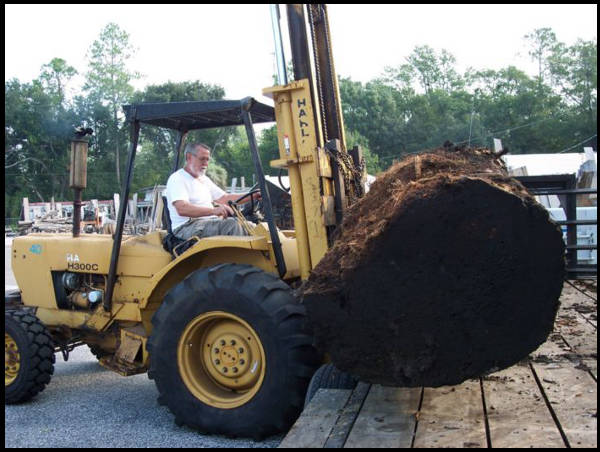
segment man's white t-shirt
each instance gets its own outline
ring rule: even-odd
[[[195,178],[182,168],[172,174],[169,178],[167,182],[165,194],[166,194],[171,222],[171,227],[173,231],[189,220],[189,217],[183,217],[178,215],[177,211],[173,205],[173,201],[183,200],[195,205],[202,207],[213,208],[212,202],[227,193],[215,184],[205,175]],[[219,218],[216,216],[199,217],[205,219],[214,219]]]

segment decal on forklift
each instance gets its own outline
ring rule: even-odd
[[[67,253],[66,258],[67,256],[67,269],[72,270],[77,270],[98,271],[98,264],[81,263],[78,254],[73,254]]]
[[[31,245],[30,252],[36,254],[41,254],[42,250],[42,249],[41,245],[37,244]]]
[[[306,100],[305,98],[301,100],[300,99],[297,101],[298,105],[298,108],[300,108],[299,117],[300,118],[303,116],[307,116],[307,115],[306,111],[301,107],[306,106]],[[305,127],[307,127],[310,125],[306,122],[302,121],[302,119],[299,119],[299,123],[302,137],[306,137],[311,136],[305,131]]]
[[[77,254],[73,254],[67,253],[66,255],[67,263],[71,263],[80,262],[79,256]]]

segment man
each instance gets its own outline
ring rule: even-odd
[[[235,217],[230,217],[235,214],[227,202],[240,198],[241,194],[228,194],[211,181],[205,174],[210,158],[210,150],[206,145],[199,143],[191,143],[186,146],[185,153],[186,165],[172,174],[167,181],[166,193],[173,234],[178,238],[186,240],[193,236],[204,237],[218,235],[247,235],[247,233]]]

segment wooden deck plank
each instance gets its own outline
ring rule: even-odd
[[[581,365],[582,363],[582,367],[590,373],[597,382],[597,359],[583,359]]]
[[[370,389],[371,385],[363,382],[359,382],[353,391],[346,405],[343,409],[328,438],[324,446],[326,448],[339,448],[343,447],[355,422]]]
[[[319,389],[301,415],[280,444],[278,448],[322,448],[324,445],[343,408],[346,404],[352,392],[351,390],[333,389]]]
[[[583,357],[597,357],[597,329],[587,322],[579,317],[575,317],[573,324],[565,325],[561,328],[561,334],[565,340],[571,347],[574,352]]]
[[[568,355],[573,353],[570,347],[566,344],[559,332],[553,332],[548,338],[539,348],[530,354],[530,357],[534,360],[546,360],[565,359]]]
[[[491,446],[495,448],[504,447],[566,447],[564,442],[539,389],[528,365],[519,364],[483,378],[483,387],[490,433]]]
[[[565,435],[571,447],[597,447],[597,384],[587,371],[575,368],[572,362],[563,362],[559,364],[532,363],[547,398],[551,405]]]
[[[379,385],[372,385],[370,391],[356,420],[344,447],[386,448],[391,447],[411,447],[415,423],[421,395],[421,388],[392,388]]]
[[[425,388],[421,407],[418,417],[417,431],[415,436],[414,447],[420,448],[431,447],[445,447],[460,448],[487,447],[484,413],[479,380],[469,380],[459,385],[436,388]]]
[[[334,390],[320,390],[279,447],[474,447],[485,447],[488,441],[494,447],[597,447],[597,303],[566,284],[563,292],[554,330],[546,342],[530,355],[531,364],[524,362],[482,379],[486,412],[483,411],[481,388],[477,379],[456,386],[437,388],[388,388],[360,383],[354,391]],[[489,438],[486,438],[485,415],[487,414]]]
[[[589,290],[582,290],[588,294],[588,296],[582,293],[566,283],[565,283],[561,297],[561,312],[577,312],[591,324],[597,328],[597,302],[592,298],[597,298],[597,294]]]

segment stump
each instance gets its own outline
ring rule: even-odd
[[[459,384],[465,380],[508,367],[523,359],[545,341],[553,327],[564,277],[564,244],[560,229],[521,184],[508,176],[503,164],[489,149],[445,149],[406,158],[378,177],[368,194],[347,211],[339,238],[311,274],[301,291],[314,330],[318,349],[329,355],[335,366],[367,382],[391,386],[436,386]]]

